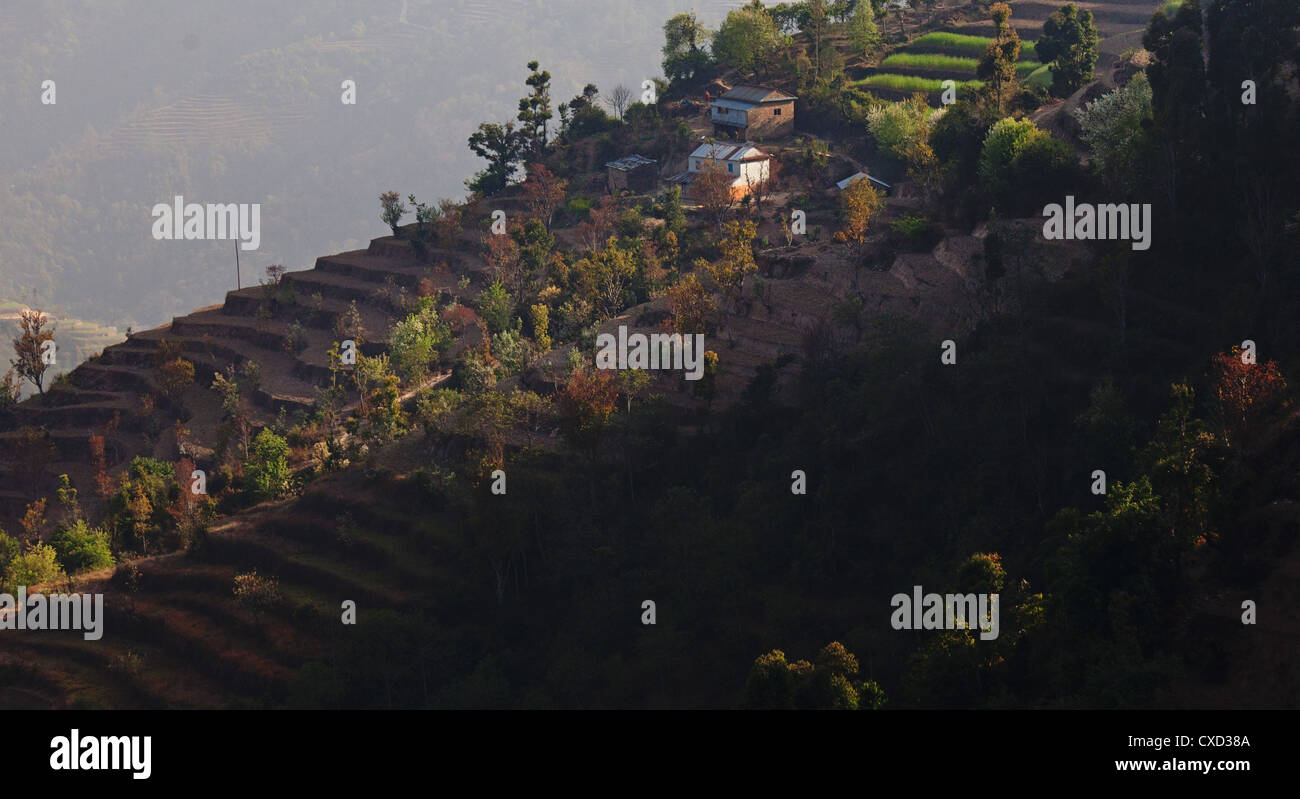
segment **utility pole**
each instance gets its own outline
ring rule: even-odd
[[[239,240],[237,237],[233,240],[235,245],[236,263],[237,289],[238,290],[242,289],[241,282],[239,259]]]

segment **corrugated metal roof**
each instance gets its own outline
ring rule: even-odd
[[[755,104],[731,100],[724,97],[713,101],[713,106],[743,111],[747,111],[755,107]]]
[[[836,183],[838,189],[843,190],[863,179],[865,179],[886,189],[891,188],[889,184],[872,177],[863,172],[859,172]]]
[[[605,167],[627,172],[641,166],[657,164],[657,161],[637,154],[633,154],[617,160],[605,163]]]
[[[774,89],[759,87],[739,86],[732,89],[718,99],[732,100],[756,105],[766,102],[773,102],[795,100],[796,98]]]

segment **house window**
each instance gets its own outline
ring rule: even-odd
[[[728,172],[734,172],[734,164],[730,163],[728,163]]]
[[[777,108],[773,109],[773,115],[776,116],[781,116],[783,111],[784,110],[780,108]]]

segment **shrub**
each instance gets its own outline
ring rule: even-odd
[[[288,445],[285,439],[265,427],[258,434],[250,447],[248,460],[245,464],[245,471],[253,491],[260,497],[274,499],[284,494],[288,487],[290,474],[288,462]]]
[[[63,568],[69,573],[106,568],[114,564],[108,533],[99,529],[89,527],[84,520],[77,520],[74,525],[58,530],[50,541]]]

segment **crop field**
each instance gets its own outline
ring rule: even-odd
[[[888,70],[909,69],[975,75],[980,61],[975,58],[929,53],[900,52],[892,54],[884,59],[881,66]],[[1033,60],[1023,60],[1016,63],[1017,74],[1022,79],[1045,65]]]
[[[886,89],[907,92],[921,91],[926,92],[940,92],[943,88],[943,79],[891,73],[878,73],[855,82],[854,85],[872,89]],[[983,86],[981,81],[975,80],[956,81],[957,89],[977,89]]]
[[[920,36],[909,45],[910,49],[921,51],[947,53],[976,58],[983,55],[993,41],[991,37],[969,35],[950,32],[931,32]],[[1036,59],[1035,41],[1021,40],[1021,59]]]

